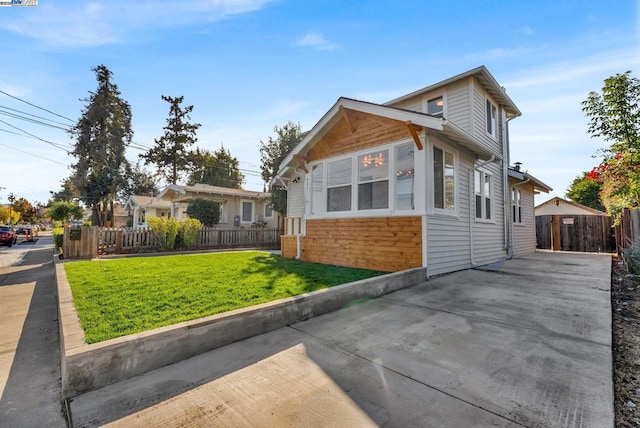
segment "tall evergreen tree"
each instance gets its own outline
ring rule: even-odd
[[[152,173],[148,171],[138,163],[134,165],[129,167],[127,171],[126,182],[119,195],[121,200],[125,201],[132,195],[156,196],[159,192],[158,187]]]
[[[197,149],[192,157],[193,169],[188,180],[188,185],[193,185],[199,183],[229,188],[241,189],[244,181],[244,175],[240,172],[238,159],[233,157],[228,150],[222,146],[217,151],[213,152]]]
[[[275,126],[273,131],[277,134],[275,138],[270,136],[267,143],[260,141],[261,166],[262,178],[266,183],[271,183],[271,181],[277,174],[280,164],[291,150],[302,140],[300,124],[295,124],[290,121],[281,127]],[[271,198],[270,202],[274,210],[283,216],[286,214],[287,200],[287,196],[286,191],[283,187],[269,184],[269,190],[271,193]]]
[[[152,164],[156,166],[159,175],[171,184],[176,184],[187,171],[190,164],[192,152],[188,148],[197,142],[196,132],[200,124],[190,122],[193,105],[181,107],[184,97],[171,97],[162,95],[162,99],[170,104],[169,113],[164,129],[164,133],[159,139],[155,139],[155,146],[146,153],[139,156],[145,160],[145,165]]]
[[[126,148],[131,142],[133,135],[131,124],[131,109],[128,103],[121,98],[119,88],[112,81],[113,75],[106,66],[100,65],[92,69],[96,74],[98,89],[83,100],[86,104],[81,116],[70,132],[76,141],[72,155],[78,160],[72,167],[74,171],[71,179],[83,202],[92,209],[92,224],[103,225],[107,217],[107,207],[113,210],[113,201],[117,196],[118,191],[123,185],[123,179],[128,163],[125,157]]]

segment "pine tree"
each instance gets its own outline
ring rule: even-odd
[[[240,172],[238,159],[233,157],[228,150],[222,146],[219,150],[213,152],[197,150],[192,156],[193,170],[189,177],[188,184],[193,185],[199,183],[229,188],[241,189],[244,179],[244,175]]]

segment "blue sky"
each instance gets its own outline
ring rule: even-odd
[[[523,162],[523,168],[555,189],[550,195],[537,196],[536,203],[564,194],[573,178],[599,163],[598,152],[606,143],[586,135],[587,123],[580,104],[592,90],[600,91],[604,78],[630,70],[640,78],[640,1],[620,0],[594,1],[373,1],[351,2],[329,0],[303,1],[273,0],[105,1],[101,2],[40,0],[37,7],[0,7],[0,92],[0,132],[0,203],[6,203],[9,191],[32,202],[45,202],[71,172],[67,166],[75,161],[63,149],[74,143],[63,130],[21,120],[1,114],[11,108],[57,121],[64,127],[72,123],[6,95],[6,93],[75,121],[80,117],[86,95],[97,86],[92,68],[102,63],[112,71],[123,98],[130,103],[133,113],[134,142],[148,146],[161,136],[169,108],[160,95],[184,96],[185,104],[194,105],[192,119],[200,124],[197,147],[214,151],[222,144],[237,158],[246,177],[245,189],[261,190],[259,144],[273,134],[273,127],[292,121],[309,130],[340,96],[381,103],[484,64],[524,113],[510,123],[511,160]],[[129,149],[128,158],[135,162],[141,150]],[[51,143],[27,137],[16,127]]]

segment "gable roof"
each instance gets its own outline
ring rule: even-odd
[[[543,182],[531,175],[527,172],[520,171],[516,169],[510,167],[508,170],[508,176],[520,180],[522,183],[529,182],[534,185],[534,190],[540,192],[548,193],[553,190],[552,188]]]
[[[537,209],[550,205],[557,205],[561,202],[563,203],[588,212],[593,215],[607,215],[605,212],[598,210],[592,208],[578,203],[570,200],[564,199],[559,197],[555,197],[538,205],[534,207]]]
[[[303,156],[321,140],[323,136],[342,119],[341,109],[346,109],[386,118],[414,125],[421,126],[440,133],[456,142],[480,157],[488,159],[492,157],[501,158],[498,155],[477,144],[467,132],[443,118],[419,112],[349,98],[341,97],[336,102],[314,126],[311,130],[306,133],[299,144],[293,148],[281,163],[276,179],[283,176],[289,168],[294,168],[298,165],[294,158],[299,155]]]
[[[142,195],[131,195],[127,201],[124,206],[125,209],[129,208],[133,206],[138,206],[148,208],[156,208],[167,209],[171,208],[171,201],[162,200],[157,197],[146,196]]]
[[[201,184],[197,184],[190,186],[171,184],[164,189],[159,195],[158,198],[162,198],[166,197],[186,200],[195,195],[212,196],[226,196],[239,197],[251,199],[265,199],[269,197],[271,193],[260,192],[254,191]]]
[[[493,98],[501,105],[505,107],[507,114],[509,118],[521,116],[521,112],[507,94],[505,88],[500,85],[495,79],[484,65],[483,65],[439,82],[386,102],[384,105],[392,105],[403,101],[438,89],[459,81],[472,77],[476,78]]]

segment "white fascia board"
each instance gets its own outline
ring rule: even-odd
[[[178,194],[184,194],[186,193],[183,187],[178,185],[172,184],[171,184],[165,188],[157,197],[158,199],[162,199],[169,191],[173,191],[177,193]]]
[[[319,136],[323,135],[328,125],[330,127],[340,113],[340,106],[346,109],[365,113],[403,122],[409,121],[413,124],[425,127],[439,131],[443,131],[443,119],[416,112],[345,98],[340,98],[312,129],[307,134],[303,139],[284,159],[278,172],[277,177],[281,177],[287,170],[294,160],[294,156],[313,147]]]

